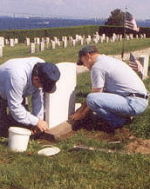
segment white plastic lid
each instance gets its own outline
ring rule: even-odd
[[[61,151],[60,150],[58,147],[53,147],[55,146],[51,147],[48,147],[43,149],[39,151],[38,152],[39,155],[50,156],[57,154]]]

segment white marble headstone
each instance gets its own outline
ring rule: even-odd
[[[31,40],[30,42],[30,38],[26,38],[26,45],[29,46],[30,46]]]
[[[72,63],[59,63],[55,65],[57,65],[60,71],[61,75],[59,80],[56,85],[57,88],[55,92],[51,94],[47,93],[45,95],[45,119],[48,123],[49,124],[49,128],[52,128],[68,120],[69,115],[71,115],[75,110],[75,97],[76,77],[76,64]]]
[[[63,44],[65,49],[66,47],[67,49],[67,45],[68,43],[66,38],[63,42],[65,42]]]
[[[61,43],[59,39],[58,38],[57,44],[60,48],[61,44]]]
[[[0,45],[0,57],[3,57],[3,46]]]
[[[142,79],[146,79],[148,77],[148,73],[149,59],[149,55],[147,54],[143,55],[142,54],[139,58],[139,60],[143,67],[142,78]]]
[[[7,39],[5,39],[5,44],[8,45],[9,45],[9,40]]]
[[[106,37],[106,43],[110,42],[109,41],[109,37],[107,35]]]
[[[35,39],[35,44],[40,45],[40,38],[38,37],[36,38]]]
[[[35,53],[35,47],[36,49],[35,44],[36,43],[31,43],[30,50],[30,51],[31,54]]]
[[[14,41],[15,44],[18,44],[19,42],[18,38],[15,38]]]
[[[46,43],[49,43],[50,42],[50,38],[48,37],[46,37]]]
[[[56,44],[55,41],[51,40],[52,49],[55,49],[56,48]]]
[[[14,47],[15,45],[14,39],[12,37],[10,40],[10,47]]]
[[[76,45],[76,40],[72,40],[72,44],[74,48]]]
[[[89,45],[90,43],[90,38],[86,38],[86,44]]]
[[[146,34],[143,34],[143,37],[146,38]]]
[[[40,45],[40,51],[44,51],[45,47],[45,43],[43,42],[41,42]]]
[[[0,37],[0,46],[4,47],[5,43],[5,38],[4,37]]]
[[[84,43],[84,38],[81,38],[81,45],[85,44]]]

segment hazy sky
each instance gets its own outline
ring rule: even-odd
[[[47,16],[52,16],[82,18],[91,18],[95,17],[102,18],[107,18],[110,14],[110,12],[116,8],[121,8],[119,9],[125,10],[126,5],[127,7],[129,12],[133,14],[135,18],[145,19],[150,19],[150,0],[0,0],[0,15],[3,15],[16,13],[17,17],[18,16],[20,12],[22,16],[24,14],[23,13]]]

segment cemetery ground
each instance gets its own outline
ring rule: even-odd
[[[0,138],[0,189],[59,189],[106,189],[150,189],[150,158],[149,154],[150,148],[150,107],[148,107],[147,111],[133,120],[133,124],[126,125],[123,129],[117,130],[114,135],[101,132],[96,124],[89,121],[84,123],[85,128],[77,129],[71,133],[56,141],[36,140],[38,141],[31,140],[27,152],[23,153],[14,153],[9,151],[7,147],[7,138]],[[64,49],[60,48],[52,50],[48,50],[31,56],[37,56],[51,62],[75,62],[77,57],[77,53],[80,48],[80,45],[75,48],[72,47]],[[83,102],[90,89],[90,84],[89,73],[83,73],[78,75],[77,96],[77,102]],[[22,44],[12,48],[6,46],[4,58],[0,58],[1,63],[10,58],[30,56],[28,48]],[[114,43],[97,45],[101,53],[110,54],[119,54],[120,52],[121,42],[116,42]],[[150,46],[150,39],[145,39],[135,40],[136,39],[126,42],[126,47],[128,47],[128,51],[142,49]],[[60,153],[51,157],[46,157],[37,155],[37,151],[44,147],[44,145],[55,145],[61,149]],[[94,148],[94,150],[82,149],[84,150],[71,150],[75,144]],[[144,81],[149,91],[150,89],[150,78]]]

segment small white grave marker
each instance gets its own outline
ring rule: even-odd
[[[31,46],[30,51],[31,54],[35,53],[35,43],[31,43],[31,44],[30,48]]]
[[[5,44],[8,45],[9,45],[9,40],[7,39],[5,39]]]
[[[4,37],[0,37],[0,46],[4,47],[5,45],[5,38]]]
[[[44,51],[45,47],[45,43],[43,42],[41,42],[40,45],[40,51]]]
[[[142,75],[142,79],[146,79],[148,77],[148,73],[149,59],[149,55],[141,55],[139,58],[139,60],[143,67]]]
[[[81,38],[81,45],[84,45],[84,38]]]
[[[37,37],[36,40],[36,44],[40,45],[40,38]]]
[[[26,38],[26,45],[29,46],[30,46],[30,38]]]
[[[14,41],[15,44],[18,44],[19,42],[18,38],[15,38]]]
[[[55,49],[56,48],[56,44],[55,41],[51,40],[52,49]]]
[[[3,57],[3,46],[0,45],[0,57]]]
[[[10,38],[10,47],[14,47],[15,45],[13,37],[11,40]]]
[[[77,40],[73,39],[72,42],[73,47],[77,46],[76,45],[76,41]]]
[[[67,48],[68,43],[67,40],[66,38],[63,42],[64,42],[63,46],[64,44],[64,48]]]

